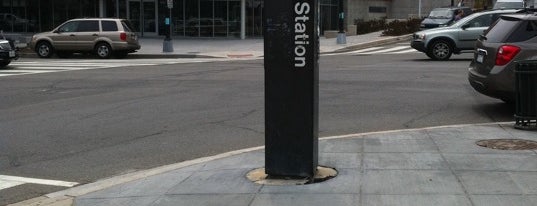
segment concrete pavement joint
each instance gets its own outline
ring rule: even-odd
[[[464,193],[465,196],[472,206],[475,206],[475,204],[471,197],[470,193],[468,191],[467,187],[463,182],[460,175],[457,175],[451,164],[447,164],[447,167],[452,175],[455,177],[458,183],[462,189]],[[449,162],[447,158],[445,157],[444,153],[440,152],[441,150],[439,145],[438,144],[427,130],[425,130],[425,132],[427,136],[432,142],[438,151],[440,156],[444,162]]]

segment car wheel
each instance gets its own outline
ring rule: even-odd
[[[3,68],[10,64],[11,61],[9,60],[5,60],[7,61],[0,61],[0,68]]]
[[[59,52],[58,50],[57,55],[58,57],[63,58],[68,58],[72,56],[72,53],[70,52]]]
[[[41,58],[48,58],[52,56],[54,52],[54,50],[50,43],[46,42],[39,42],[36,47],[36,51],[37,55]]]
[[[442,40],[437,40],[432,43],[428,50],[427,55],[428,56],[434,60],[448,60],[452,54],[453,52],[453,48],[449,42]]]
[[[112,54],[112,50],[109,44],[105,43],[98,43],[95,48],[95,52],[99,58],[105,59],[110,58],[110,57]]]

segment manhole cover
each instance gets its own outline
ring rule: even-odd
[[[537,149],[537,143],[536,141],[517,139],[492,139],[490,140],[481,140],[476,142],[476,144],[482,147],[491,148],[491,149],[510,150],[533,150]]]

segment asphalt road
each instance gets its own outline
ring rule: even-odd
[[[123,67],[0,77],[0,175],[7,175],[87,183],[111,176],[264,144],[264,81],[262,60]],[[500,101],[480,95],[469,86],[466,77],[470,54],[455,56],[452,60],[444,62],[431,61],[423,53],[323,56],[320,60],[319,132],[321,137],[353,133],[456,124],[512,121],[513,109]],[[0,205],[10,202],[16,202],[60,190],[65,187],[25,184],[0,191]]]

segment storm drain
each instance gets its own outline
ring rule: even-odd
[[[481,140],[476,142],[477,145],[483,147],[494,149],[505,150],[533,150],[537,149],[537,142],[535,141],[519,139],[493,139],[489,140]]]

